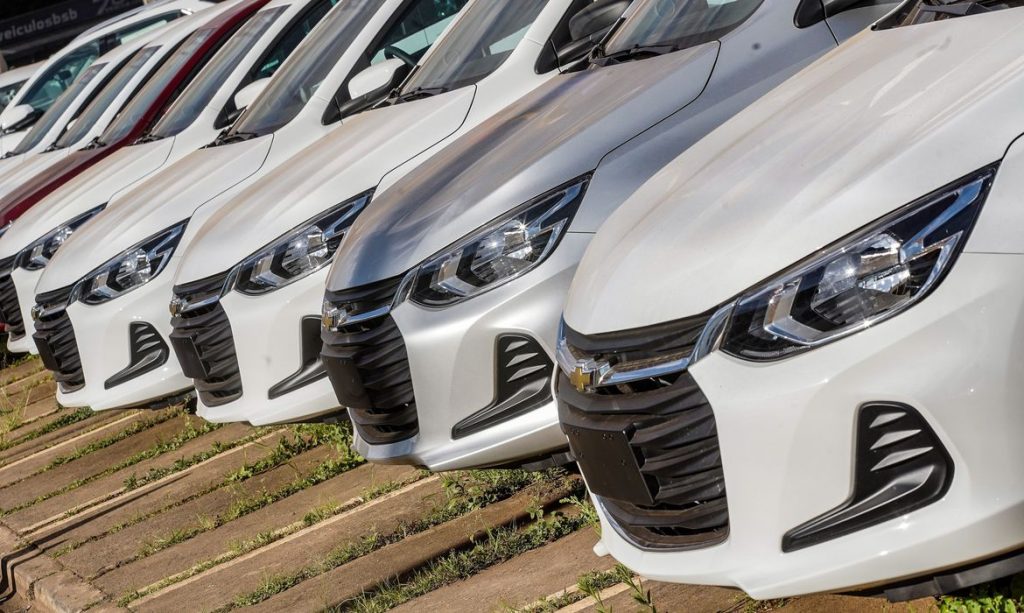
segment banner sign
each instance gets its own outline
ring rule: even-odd
[[[48,7],[0,21],[0,47],[10,47],[34,39],[39,39],[53,33],[71,28],[77,23],[91,23],[107,17],[111,17],[124,11],[142,4],[142,0],[67,0]]]

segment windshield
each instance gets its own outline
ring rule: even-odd
[[[158,47],[148,47],[139,51],[128,61],[100,91],[98,95],[88,104],[78,117],[55,143],[55,148],[64,148],[73,145],[81,140],[93,127],[102,115],[107,112],[117,97],[134,77],[157,51]]]
[[[260,135],[272,133],[295,117],[383,3],[381,0],[345,0],[325,17],[323,21],[298,48],[290,59],[268,85],[264,91],[239,119],[231,132]]]
[[[480,0],[468,7],[455,28],[448,36],[438,42],[438,46],[427,59],[413,74],[402,88],[402,95],[420,91],[441,89],[448,90],[477,82],[497,69],[513,51],[547,3],[547,0],[518,0],[511,2],[504,0]]]
[[[173,11],[129,24],[119,30],[83,44],[68,53],[47,69],[41,77],[35,80],[23,97],[20,104],[30,104],[39,114],[47,110],[56,100],[75,80],[79,73],[87,67],[99,56],[122,44],[145,34],[183,15],[182,11]]]
[[[82,92],[97,76],[106,64],[94,64],[84,71],[56,102],[44,114],[12,152],[16,155],[26,153],[41,144],[46,136],[53,129],[64,114]]]
[[[20,103],[30,105],[38,112],[42,112],[48,109],[56,100],[74,81],[81,71],[91,64],[101,53],[100,43],[94,41],[81,46],[75,49],[49,68],[44,75],[33,83]]]
[[[156,72],[150,75],[143,87],[134,95],[99,138],[101,143],[113,143],[129,135],[146,115],[171,81],[196,54],[199,48],[213,35],[215,28],[209,27],[198,30],[189,36],[173,53]]]
[[[0,112],[2,112],[10,103],[19,90],[24,84],[25,80],[3,86],[0,86]]]
[[[690,47],[717,39],[744,21],[761,5],[763,0],[635,0],[633,13],[612,35],[604,46],[603,53],[605,57],[653,47],[662,47],[661,51],[670,51]]]
[[[276,20],[286,11],[287,7],[280,7],[259,12],[242,27],[224,46],[169,109],[151,131],[154,138],[162,138],[176,135],[186,129],[210,103],[217,92],[226,82],[242,60],[272,24]]]
[[[886,29],[932,22],[996,10],[1024,7],[1024,0],[982,0],[959,2],[952,6],[949,1],[931,0],[918,0],[920,1],[906,3],[895,12],[877,24],[876,29]]]

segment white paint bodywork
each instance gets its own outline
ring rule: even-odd
[[[284,10],[253,44],[240,60],[237,67],[216,92],[208,104],[185,130],[173,136],[154,141],[134,144],[120,149],[104,160],[88,169],[42,200],[17,219],[0,239],[0,260],[16,254],[63,223],[95,207],[111,201],[134,185],[214,140],[219,131],[215,126],[219,114],[247,74],[280,34],[316,0],[274,0],[263,7],[259,12]],[[43,272],[18,268],[12,273],[24,322],[29,322],[36,285]],[[15,352],[38,352],[29,335],[8,339],[8,350]]]
[[[86,381],[85,387],[70,394],[58,391],[58,400],[68,406],[88,406],[98,410],[121,407],[170,396],[191,387],[191,380],[184,377],[173,356],[162,369],[150,372],[107,391],[102,383],[129,363],[128,327],[132,321],[145,321],[153,325],[165,339],[171,330],[167,307],[181,257],[205,219],[251,185],[310,144],[339,128],[339,124],[324,125],[321,120],[331,102],[331,97],[359,68],[362,56],[405,3],[401,0],[384,0],[296,117],[273,133],[257,138],[195,151],[120,194],[86,226],[74,234],[60,250],[37,283],[36,294],[75,283],[87,273],[143,239],[187,218],[190,224],[167,268],[149,283],[110,302],[95,307],[75,302],[67,310],[74,325]]]
[[[402,274],[469,233],[535,197],[588,172],[593,173],[588,191],[565,237],[550,258],[525,275],[463,303],[440,309],[427,308],[403,301],[391,313],[405,340],[419,417],[419,433],[413,439],[390,445],[371,445],[357,437],[356,450],[373,461],[421,464],[439,471],[542,457],[565,447],[553,399],[530,412],[456,440],[451,434],[454,425],[487,407],[495,398],[496,341],[502,333],[526,334],[537,340],[553,359],[558,322],[573,273],[594,231],[637,187],[685,149],[768,90],[837,45],[825,21],[800,30],[792,24],[797,2],[764,3],[747,21],[717,41],[662,56],[624,64],[600,67],[560,77],[451,147],[385,194],[357,221],[338,254],[327,285],[329,290],[352,288]],[[888,7],[876,7],[875,18]]]
[[[1009,10],[861,34],[735,117],[667,166],[618,209],[596,235],[579,266],[565,309],[566,324],[584,335],[626,330],[696,315],[724,302],[856,229],[972,171],[1002,159],[992,190],[964,251],[938,289],[902,314],[835,342],[780,361],[753,364],[715,351],[689,369],[714,409],[728,495],[729,537],[720,545],[692,551],[644,551],[624,541],[602,515],[602,543],[613,556],[652,580],[737,586],[759,599],[856,588],[933,573],[1021,548],[1024,533],[1024,453],[1017,442],[1024,427],[1020,371],[1024,358],[1017,332],[1024,323],[1024,287],[1017,280],[1024,265],[1020,199],[1024,169],[1024,112],[1018,103],[1024,93],[1024,9]],[[957,471],[943,499],[901,517],[791,553],[780,551],[785,532],[843,502],[851,491],[853,428],[858,406],[879,399],[909,404],[926,418],[950,454]]]
[[[373,188],[381,192],[465,133],[558,74],[557,69],[538,75],[535,68],[544,45],[571,4],[571,0],[549,0],[516,48],[495,71],[474,84],[437,95],[361,113],[337,131],[307,149],[241,193],[202,224],[184,256],[176,281],[180,284],[223,272],[297,225],[339,203]],[[319,314],[327,272],[325,268],[284,288],[256,298],[232,291],[221,302],[235,330],[262,329],[263,335],[238,334],[234,336],[244,392],[241,399],[215,407],[205,406],[200,398],[198,414],[211,421],[246,421],[257,425],[293,421],[338,410],[336,398],[328,380],[323,379],[272,400],[268,398],[268,389],[294,372],[300,361],[300,326],[302,317]],[[432,51],[421,62],[429,65]]]
[[[127,15],[120,15],[81,34],[39,66],[32,77],[21,89],[18,94],[0,115],[0,124],[5,119],[5,113],[20,103],[26,93],[38,79],[42,77],[50,67],[64,59],[71,53],[85,44],[123,30],[139,22],[145,21],[155,16],[177,11],[194,12],[213,6],[211,2],[204,0],[172,0],[168,2],[160,2],[151,7],[138,9]],[[23,130],[0,136],[0,154],[6,153],[16,147],[28,130]]]
[[[119,60],[111,59],[89,87],[78,96],[81,101],[69,108],[47,137],[31,150],[0,162],[10,162],[9,166],[0,168],[0,199],[17,190],[23,182],[58,165],[70,155],[101,135],[131,99],[134,94],[174,51],[179,43],[231,6],[232,2],[227,2],[189,16],[178,19],[148,35],[137,44],[133,42],[119,46],[107,55],[117,54]],[[51,147],[59,138],[77,113],[91,101],[90,93],[105,85],[103,77],[109,74],[114,67],[118,68],[125,55],[149,47],[158,48],[153,54],[132,77],[113,100],[109,107],[80,139],[71,145],[57,149]]]

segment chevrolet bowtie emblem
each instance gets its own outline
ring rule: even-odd
[[[30,311],[31,317],[33,321],[37,321],[40,319],[42,312],[42,308],[38,305],[34,305]]]
[[[569,376],[570,382],[579,392],[584,392],[593,385],[595,369],[593,363],[577,363],[573,369]]]
[[[334,330],[345,324],[349,317],[349,313],[345,308],[329,306],[325,305],[322,315],[321,323],[323,328],[329,330]]]

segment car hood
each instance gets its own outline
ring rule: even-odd
[[[365,112],[348,119],[339,127],[245,188],[210,215],[196,233],[182,262],[178,279],[184,281],[202,278],[225,271],[260,248],[316,215],[359,194],[375,188],[385,174],[448,137],[462,127],[473,101],[476,87],[466,87],[449,93]]]
[[[1021,60],[1024,10],[1012,9],[921,25],[862,33],[743,111],[659,172],[608,219],[593,241],[576,274],[564,318],[571,328],[589,334],[640,327],[705,312],[881,216],[1002,157],[1010,142],[1024,129],[1024,64]]]
[[[41,172],[48,170],[68,155],[69,150],[65,149],[51,151],[25,154],[9,159],[12,163],[8,166],[0,167],[0,199],[13,192]]]
[[[0,259],[13,255],[58,226],[83,213],[107,202],[118,192],[158,169],[167,159],[173,144],[173,138],[161,140],[120,149],[106,159],[77,176],[59,189],[47,196],[18,219],[0,239]]]
[[[111,258],[156,233],[191,216],[196,208],[250,176],[262,166],[271,148],[273,135],[248,141],[198,150],[189,154],[113,200],[106,209],[73,235],[59,250],[39,282],[38,292],[66,287]]]
[[[440,249],[534,197],[595,168],[606,154],[694,100],[702,91],[712,71],[719,43],[711,43],[695,48],[635,62],[558,76],[479,126],[471,130],[374,199],[343,242],[330,276],[328,288],[339,289],[366,284],[403,273]]]

